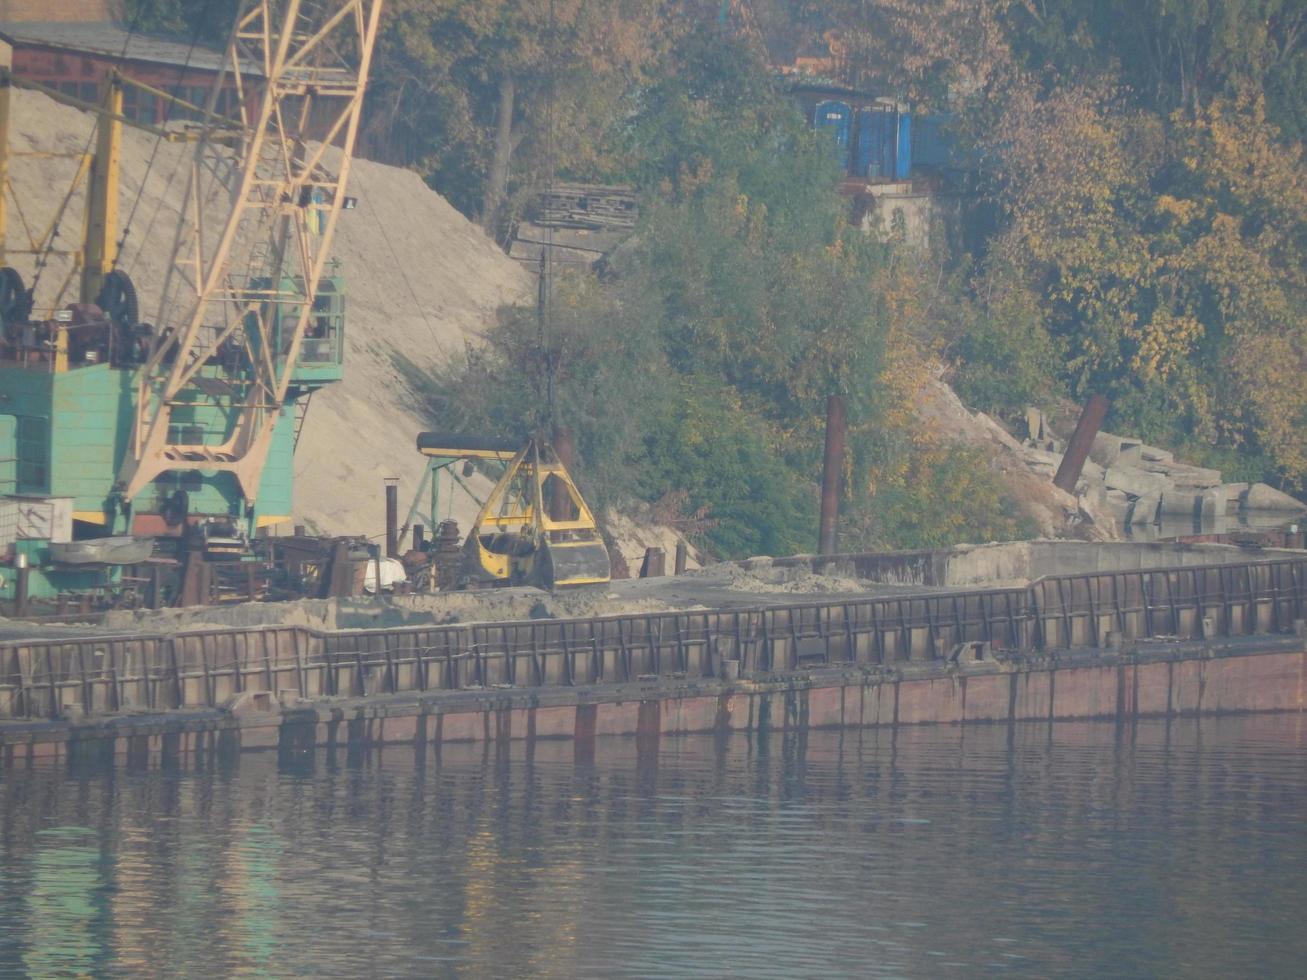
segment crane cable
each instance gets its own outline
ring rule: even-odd
[[[214,0],[206,0],[196,20],[184,61],[177,69],[177,76],[169,93],[171,97],[165,104],[163,116],[159,128],[164,129],[171,120],[171,114],[177,103],[186,73],[189,69],[201,35],[207,22]],[[126,219],[114,253],[113,268],[117,268],[145,190],[146,184],[154,166],[163,137],[157,133],[145,170],[141,178],[135,199]],[[155,209],[147,226],[147,238],[165,198],[165,194],[160,194]],[[167,184],[169,188],[179,168],[175,166]]]
[[[550,348],[552,338],[551,321],[552,293],[554,277],[553,225],[548,223],[545,227],[545,241],[541,256],[537,319],[537,342],[544,369],[543,379],[549,438],[553,437],[558,425],[555,401],[555,363]],[[553,192],[556,167],[555,152],[555,79],[552,69],[557,63],[557,32],[555,0],[549,1],[547,40],[548,62],[551,67],[547,82],[545,108],[545,194],[550,197]]]
[[[32,286],[27,290],[29,297],[34,297],[45,269],[48,265],[54,243],[59,236],[63,213],[72,199],[73,189],[71,189],[57,211],[44,252],[36,260]],[[134,18],[127,25],[126,35],[118,58],[120,62],[126,60],[127,55],[147,8],[141,7]],[[104,123],[101,116],[91,128],[81,155],[84,158],[89,155],[96,138],[98,126]],[[0,193],[4,193],[5,188],[0,188]]]

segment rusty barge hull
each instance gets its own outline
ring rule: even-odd
[[[853,726],[1043,722],[1098,719],[1127,723],[1143,718],[1243,712],[1304,712],[1307,701],[1307,555],[1278,560],[1046,577],[1025,588],[943,591],[920,595],[860,596],[749,609],[673,611],[620,616],[325,633],[298,627],[5,642],[0,645],[0,763],[17,766],[41,759],[179,757],[221,748],[348,746],[571,738],[584,753],[600,735],[639,736]]]

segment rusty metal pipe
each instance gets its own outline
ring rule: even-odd
[[[1095,394],[1086,403],[1053,481],[1054,485],[1068,493],[1074,494],[1076,486],[1095,439],[1105,418],[1109,405],[1108,401],[1103,395]]]
[[[387,478],[385,486],[386,530],[386,557],[394,558],[398,557],[398,480],[394,478]]]
[[[828,397],[819,536],[819,553],[828,555],[836,553],[839,509],[840,488],[845,447],[846,411],[843,396],[832,395]]]

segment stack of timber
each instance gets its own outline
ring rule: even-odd
[[[539,194],[529,212],[528,219],[518,224],[510,250],[510,256],[527,264],[538,262],[543,252],[548,250],[556,262],[588,268],[609,252],[632,231],[638,218],[639,210],[634,189],[628,186],[563,183],[555,185]]]
[[[565,183],[555,185],[540,194],[531,215],[533,222],[544,227],[606,230],[633,229],[638,217],[638,206],[634,189],[624,185],[601,185]]]

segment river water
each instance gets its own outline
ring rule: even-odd
[[[599,739],[593,759],[576,760],[570,743],[513,744],[507,756],[465,745],[416,759],[413,749],[288,759],[250,752],[187,770],[0,771],[0,976],[907,976],[1302,976],[1307,949],[1307,716],[1265,716],[1148,723],[1122,731],[1107,723],[809,733],[807,737],[665,739],[654,751],[627,739]]]

